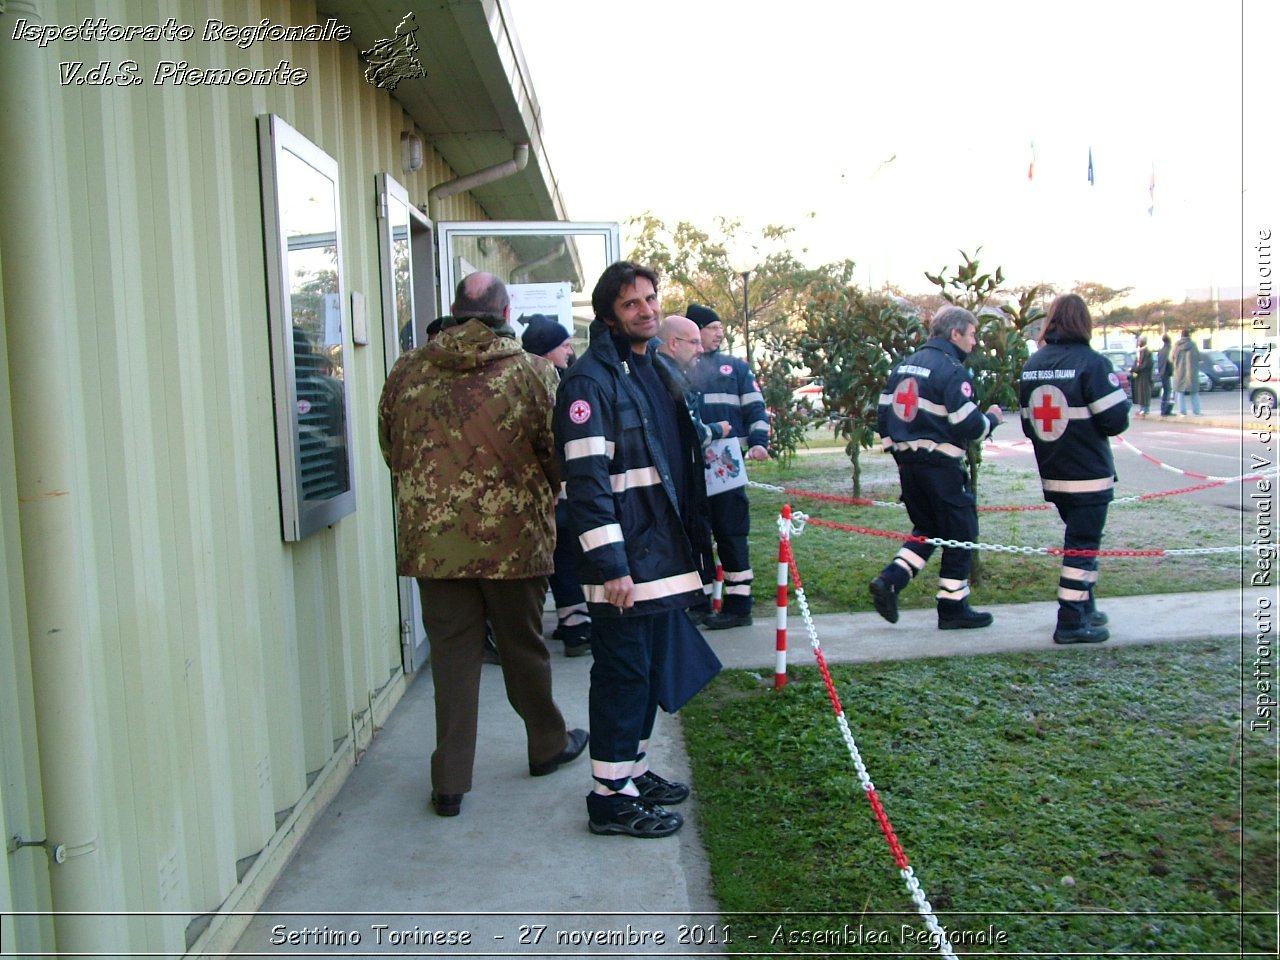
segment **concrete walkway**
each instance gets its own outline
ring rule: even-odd
[[[698,832],[697,795],[680,807],[687,824],[675,838],[649,841],[591,835],[587,829],[584,797],[591,784],[586,756],[546,778],[528,777],[521,725],[506,702],[498,666],[483,668],[480,731],[473,787],[458,818],[441,819],[428,809],[428,758],[434,744],[432,683],[427,675],[415,680],[329,808],[319,816],[231,956],[415,956],[526,957],[716,953],[720,947],[679,944],[680,929],[716,922],[708,869]],[[997,619],[988,630],[938,632],[933,610],[904,610],[899,624],[889,625],[873,613],[818,616],[813,619],[825,657],[834,663],[1021,650],[1051,650],[1062,656],[1088,655],[1088,647],[1055,647],[1050,640],[1056,602],[990,607]],[[1252,626],[1256,597],[1235,591],[1104,599],[1114,646],[1218,638],[1237,642]],[[774,672],[774,611],[758,606],[755,626],[706,634],[726,666]],[[565,659],[552,641],[555,695],[570,725],[586,727],[590,658]],[[651,751],[656,771],[672,779],[686,780],[690,772],[677,718],[660,715]],[[789,624],[789,667],[816,662],[805,629],[793,606]],[[467,944],[445,943],[450,932],[469,936]]]

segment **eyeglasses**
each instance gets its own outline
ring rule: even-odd
[[[700,338],[695,338],[693,339],[689,338],[671,337],[670,339],[677,342],[682,342],[698,344],[702,342]]]

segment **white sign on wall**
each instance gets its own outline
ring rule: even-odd
[[[540,314],[558,321],[572,337],[574,332],[571,285],[567,282],[507,284],[511,305],[511,324],[518,338],[522,335],[526,325],[532,316]]]

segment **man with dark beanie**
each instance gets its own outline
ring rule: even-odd
[[[593,662],[589,695],[590,751],[594,788],[587,798],[590,832],[650,838],[670,836],[680,829],[684,819],[666,807],[686,800],[690,788],[664,779],[650,769],[647,751],[659,703],[659,683],[670,642],[679,634],[684,610],[701,597],[702,576],[695,558],[704,554],[704,486],[700,446],[680,388],[654,359],[660,316],[655,272],[624,260],[606,268],[591,294],[594,314],[588,350],[564,375],[558,394],[554,425],[572,528],[582,552],[579,569],[592,618]]]
[[[931,322],[930,337],[922,349],[896,365],[878,402],[878,431],[884,448],[893,454],[899,469],[902,500],[913,523],[912,539],[905,542],[894,558],[869,585],[876,611],[891,624],[898,621],[897,595],[922,571],[936,546],[913,538],[974,541],[978,533],[977,503],[970,489],[965,463],[968,442],[985,438],[1004,418],[1000,407],[994,404],[983,414],[975,403],[972,380],[963,362],[976,345],[976,319],[967,309],[952,305],[940,309]],[[944,546],[939,573],[937,611],[939,629],[984,628],[993,622],[992,614],[973,610],[968,603],[971,549]]]
[[[568,510],[563,491],[559,489],[555,506],[556,538],[553,570],[549,582],[557,613],[557,624],[551,639],[563,641],[566,658],[591,654],[591,619],[577,572],[577,552],[568,524]],[[561,378],[572,361],[573,355],[569,331],[555,318],[541,314],[521,318],[526,324],[520,339],[525,350],[550,361]]]
[[[732,426],[725,439],[738,438],[744,459],[767,460],[770,429],[768,413],[757,380],[744,360],[719,351],[725,335],[722,321],[712,308],[695,303],[689,305],[685,315],[700,328],[704,352],[697,362],[692,380],[701,397],[700,416],[704,423],[726,421]],[[744,485],[708,496],[715,547],[724,575],[724,593],[721,612],[711,614],[705,608],[700,619],[706,629],[721,629],[751,625],[753,574],[749,556],[748,539],[750,528],[749,502]]]

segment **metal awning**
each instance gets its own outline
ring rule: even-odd
[[[317,10],[322,19],[331,17],[352,30],[350,42],[361,52],[392,36],[403,17],[412,11],[417,24],[418,57],[426,70],[426,77],[402,80],[391,94],[420,127],[430,143],[459,176],[511,159],[515,143],[526,141],[531,145],[526,169],[509,177],[470,191],[492,219],[533,220],[562,220],[568,218],[542,143],[540,112],[506,0],[317,0]]]

